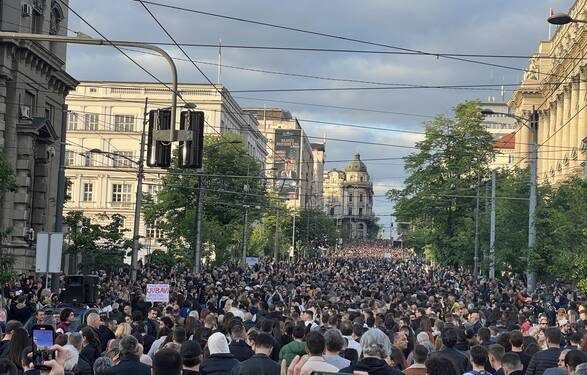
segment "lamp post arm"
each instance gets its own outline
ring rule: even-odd
[[[0,38],[7,39],[44,41],[66,43],[91,45],[114,46],[120,46],[131,47],[150,50],[158,53],[168,62],[171,68],[172,78],[172,92],[171,131],[172,140],[175,126],[177,102],[178,91],[177,70],[175,63],[169,54],[160,47],[144,43],[138,42],[116,40],[112,41],[101,39],[97,39],[89,37],[74,37],[54,35],[9,32],[1,31]]]

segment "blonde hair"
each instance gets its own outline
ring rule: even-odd
[[[118,325],[115,333],[115,337],[120,339],[122,338],[130,335],[132,330],[130,324],[126,323],[122,323]]]

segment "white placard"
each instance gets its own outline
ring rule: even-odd
[[[169,290],[170,292],[169,284],[147,284],[146,293],[146,302],[162,302],[169,303]]]
[[[384,258],[389,259],[391,259],[392,258],[391,253],[387,252],[385,253],[384,254]]]
[[[36,272],[41,273],[57,273],[61,272],[61,261],[63,242],[63,233],[37,233],[35,268]]]
[[[246,264],[250,266],[253,266],[259,263],[259,258],[257,257],[246,257]]]

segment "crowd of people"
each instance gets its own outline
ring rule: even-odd
[[[348,258],[356,257],[358,255],[363,258],[388,258],[406,260],[414,257],[414,253],[413,250],[406,248],[392,246],[392,241],[380,239],[368,242],[357,242],[348,244],[343,247],[336,249],[333,255],[337,257]]]
[[[425,264],[408,250],[386,249],[380,244],[364,244],[341,250],[335,256],[275,263],[266,261],[247,267],[229,263],[214,267],[206,267],[199,276],[179,267],[169,269],[147,266],[140,270],[136,282],[131,282],[128,272],[98,274],[97,301],[87,306],[63,306],[63,293],[53,293],[33,277],[25,277],[4,286],[0,300],[0,375],[46,373],[34,368],[31,358],[31,327],[36,324],[51,324],[55,330],[55,358],[47,363],[50,374],[77,374],[232,375],[267,374],[310,375],[314,372],[383,375],[520,375],[587,374],[587,298],[570,285],[556,282],[540,284],[532,294],[527,291],[522,280],[512,278],[499,280],[475,279],[468,270],[435,267]],[[145,295],[146,285],[152,283],[170,284],[170,303],[149,303]]]

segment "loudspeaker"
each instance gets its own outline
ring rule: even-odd
[[[65,303],[75,303],[92,304],[96,302],[97,292],[96,286],[97,282],[97,276],[78,275],[65,276],[65,289],[62,293],[61,298]]]

